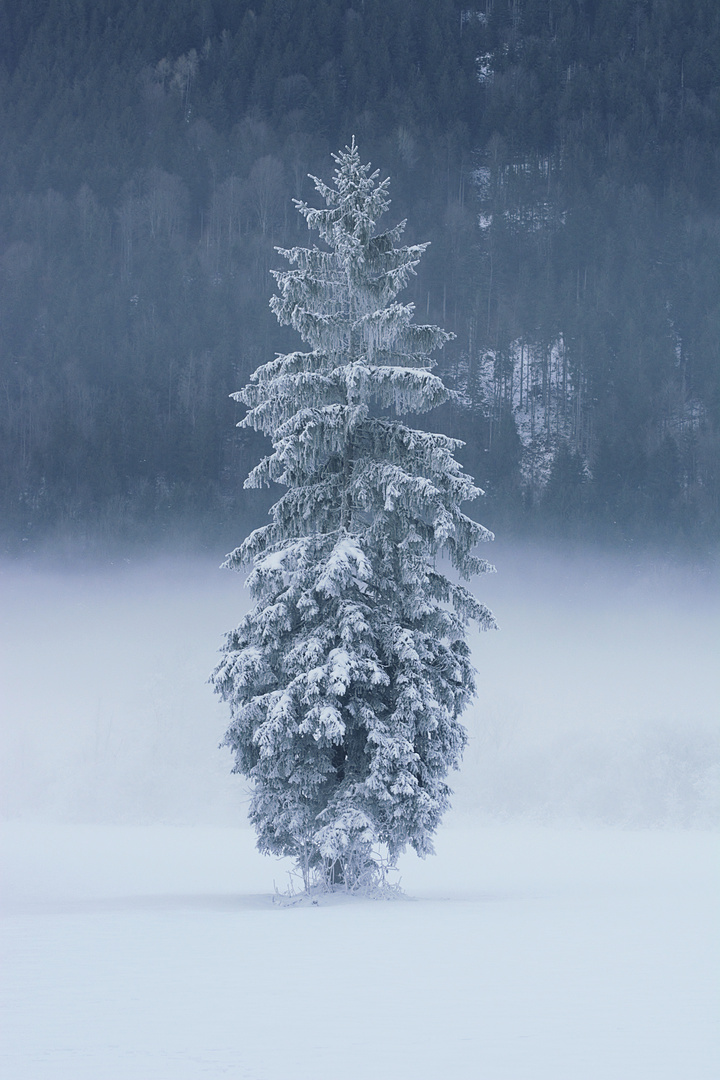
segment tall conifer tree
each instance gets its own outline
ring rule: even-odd
[[[408,427],[398,416],[421,413],[447,400],[449,393],[432,370],[431,354],[453,336],[437,327],[413,324],[413,305],[396,302],[427,245],[400,246],[405,223],[379,233],[375,224],[389,205],[388,184],[362,164],[354,143],[339,154],[332,186],[312,177],[327,207],[319,210],[296,200],[297,208],[327,247],[279,249],[292,268],[273,272],[279,289],[270,304],[280,323],[293,326],[311,351],[280,355],[258,369],[246,387],[233,396],[249,408],[242,424],[271,436],[274,450],[248,475],[248,488],[275,481],[287,489],[271,510],[271,523],[253,532],[226,560],[231,569],[253,566],[247,580],[255,605],[226,640],[223,658],[212,677],[217,692],[230,704],[232,718],[225,741],[235,754],[235,770],[254,782],[250,814],[261,851],[294,856],[305,878],[356,887],[374,880],[382,850],[392,862],[408,843],[422,856],[432,851],[431,838],[449,801],[448,770],[459,765],[467,735],[458,718],[475,689],[465,630],[470,619],[483,628],[495,627],[491,613],[464,587],[437,566],[442,555],[464,580],[493,568],[473,554],[473,547],[493,534],[460,511],[461,504],[482,494],[453,457],[458,440]]]

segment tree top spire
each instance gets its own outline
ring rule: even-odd
[[[337,165],[331,185],[312,174],[309,175],[326,204],[327,209],[317,209],[300,200],[293,200],[295,206],[305,218],[309,228],[318,230],[323,240],[333,246],[340,233],[364,244],[372,234],[377,221],[390,205],[389,191],[390,177],[378,182],[379,170],[370,171],[372,167],[371,162],[362,165],[358,148],[353,135],[350,146],[332,156]]]

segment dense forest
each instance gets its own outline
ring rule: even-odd
[[[676,543],[712,539],[720,523],[720,11],[717,0],[480,0],[474,9],[452,0],[11,0],[0,0],[0,511],[3,546],[9,551],[57,536],[136,539],[177,527],[236,543],[239,519],[265,512],[241,487],[260,450],[254,436],[235,431],[238,407],[228,398],[260,363],[297,343],[268,310],[278,246],[307,242],[291,199],[312,197],[310,173],[329,177],[332,153],[356,137],[362,155],[391,177],[392,217],[407,220],[409,242],[432,241],[405,299],[414,299],[418,318],[455,331],[439,370],[458,395],[427,423],[465,439],[464,464],[488,492],[480,518],[505,530],[539,529],[622,540],[651,535]]]

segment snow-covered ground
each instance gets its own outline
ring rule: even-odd
[[[719,1018],[716,843],[708,833],[685,831],[574,830],[514,825],[445,830],[432,863],[407,860],[402,881],[411,900],[328,903],[313,907],[274,907],[267,886],[282,875],[255,855],[249,830],[227,828],[15,825],[4,832],[8,886],[3,919],[6,942],[2,968],[5,1041],[2,1075],[17,1080],[182,1080],[211,1076],[261,1080],[367,1080],[475,1080],[716,1080],[719,1060],[713,1033]]]
[[[2,1051],[0,1073],[14,1080],[178,1080],[204,1077],[261,1080],[356,1078],[386,1080],[709,1080],[720,1075],[720,945],[717,914],[720,885],[717,837],[719,638],[717,577],[707,571],[576,554],[552,557],[496,547],[499,574],[478,586],[503,628],[477,641],[480,698],[468,722],[471,739],[452,814],[438,836],[438,855],[423,862],[408,854],[399,866],[406,899],[383,901],[329,899],[316,907],[273,904],[273,883],[286,887],[286,866],[258,857],[243,822],[245,793],[218,744],[226,717],[204,682],[222,635],[246,601],[239,579],[200,561],[176,560],[151,566],[130,563],[72,574],[6,564],[0,568],[2,742]]]

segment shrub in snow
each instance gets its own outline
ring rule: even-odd
[[[233,570],[252,565],[248,580],[255,606],[226,640],[223,657],[212,677],[216,691],[229,703],[232,717],[225,741],[235,754],[235,770],[254,782],[250,814],[261,851],[295,857],[306,883],[369,885],[384,858],[393,862],[409,843],[422,856],[432,851],[431,838],[449,801],[448,770],[459,765],[467,735],[458,718],[475,689],[465,630],[470,618],[486,629],[495,625],[491,614],[467,589],[437,568],[438,557],[445,556],[461,579],[493,569],[471,551],[493,534],[461,512],[461,503],[482,494],[454,459],[457,440],[408,427],[397,416],[421,413],[447,400],[449,391],[432,371],[431,353],[452,337],[441,329],[412,323],[413,305],[395,302],[427,245],[398,246],[405,222],[383,233],[375,225],[389,204],[388,183],[361,163],[354,143],[339,155],[332,187],[313,177],[327,208],[316,209],[296,200],[296,207],[327,246],[281,250],[291,269],[273,272],[279,290],[270,303],[279,321],[295,328],[310,350],[282,355],[260,367],[235,398],[249,407],[242,424],[271,436],[274,450],[248,475],[248,488],[275,481],[287,489],[271,510],[271,523],[253,532],[226,560]]]

